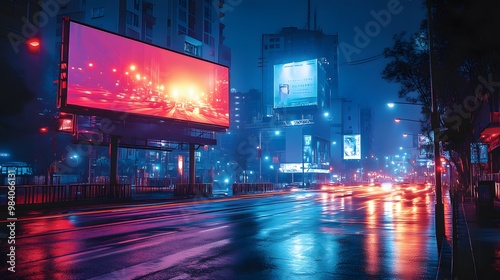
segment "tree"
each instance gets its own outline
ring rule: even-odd
[[[496,27],[493,15],[498,13],[500,7],[493,1],[455,1],[426,1],[432,6],[434,58],[433,64],[434,86],[440,118],[440,129],[434,132],[445,148],[450,151],[450,161],[454,163],[462,186],[469,186],[470,154],[470,143],[476,141],[473,131],[475,121],[484,102],[488,102],[490,107],[495,111],[495,101],[498,105],[498,92],[492,92],[491,81],[497,81],[500,73],[500,40],[494,35]],[[410,36],[404,33],[394,35],[394,45],[390,48],[385,49],[384,54],[390,61],[383,70],[382,77],[388,81],[400,84],[399,97],[411,102],[424,104],[421,112],[425,120],[422,131],[427,133],[431,131],[430,123],[431,107],[428,37],[428,22],[424,19],[419,30]]]

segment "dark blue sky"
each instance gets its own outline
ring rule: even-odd
[[[389,83],[381,79],[381,72],[388,61],[382,57],[367,63],[352,65],[348,63],[366,59],[382,54],[384,48],[392,46],[392,36],[402,31],[412,33],[418,30],[420,24],[426,13],[424,1],[412,0],[311,0],[311,29],[313,26],[314,10],[317,9],[317,27],[327,34],[339,34],[339,43],[346,48],[350,46],[359,47],[356,54],[339,51],[339,85],[340,95],[360,103],[361,106],[370,105],[374,111],[375,149],[383,153],[394,153],[397,146],[411,147],[411,141],[402,137],[402,132],[419,133],[419,123],[408,122],[396,124],[392,120],[396,117],[415,119],[419,118],[419,106],[403,105],[391,110],[385,105],[389,101],[396,101],[399,85]],[[232,0],[227,2],[226,16],[223,21],[227,26],[225,31],[226,43],[232,50],[231,87],[244,92],[252,88],[262,90],[260,68],[257,67],[260,54],[261,34],[276,33],[284,26],[293,26],[306,29],[307,15],[307,0]],[[390,19],[382,16],[384,27],[379,23],[379,29],[373,29],[368,41],[362,45],[355,42],[356,28],[363,30],[376,20],[374,14],[386,15],[390,12]]]

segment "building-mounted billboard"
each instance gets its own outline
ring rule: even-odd
[[[472,164],[484,163],[488,163],[488,144],[478,143],[480,142],[470,143],[470,160]]]
[[[65,21],[59,96],[59,103],[62,111],[101,116],[119,112],[129,117],[152,118],[166,121],[179,121],[203,127],[222,129],[229,127],[228,99],[229,95],[229,69],[224,66],[148,44],[71,21]]]
[[[360,134],[355,134],[351,135],[345,135],[343,136],[344,140],[343,157],[344,160],[357,159],[361,159],[361,138]]]
[[[273,89],[274,103],[274,108],[300,107],[305,106],[316,106],[318,103],[318,63],[317,59],[274,65],[274,85]]]
[[[422,134],[418,134],[418,145],[417,145],[419,153],[418,158],[421,159],[433,159],[434,157],[434,153],[433,138],[432,140],[433,135],[430,137],[427,136]]]

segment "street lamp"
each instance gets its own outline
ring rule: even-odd
[[[422,123],[422,121],[418,120],[409,119],[401,118],[396,118],[393,120],[397,123],[401,122],[402,121],[406,121],[415,122]]]
[[[388,102],[387,105],[390,109],[391,108],[395,107],[396,104],[413,105],[421,106],[425,105],[422,103],[418,103],[404,102]]]
[[[410,135],[414,136],[418,136],[418,134],[408,133],[403,133],[402,136],[404,137],[408,137]]]

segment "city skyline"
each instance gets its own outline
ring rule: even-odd
[[[405,131],[420,132],[420,128],[411,124],[393,125],[392,119],[401,115],[411,118],[420,118],[420,110],[419,106],[400,106],[391,110],[387,110],[386,102],[397,101],[399,85],[382,80],[381,73],[388,61],[382,57],[383,49],[393,45],[393,35],[406,30],[409,34],[416,32],[425,16],[425,7],[421,1],[336,1],[312,0],[311,5],[311,30],[315,26],[326,34],[339,34],[339,95],[363,106],[371,106],[374,111],[375,150],[383,154],[392,153],[391,146],[400,146],[404,144],[399,136]],[[260,54],[262,34],[276,33],[283,27],[292,26],[302,29],[307,29],[307,1],[303,0],[283,1],[246,1],[242,0],[227,8],[223,22],[226,26],[226,43],[232,50],[231,87],[243,92],[254,88],[262,91],[261,70],[258,66]],[[360,39],[366,31],[367,25],[369,30],[373,27],[373,36],[365,35],[368,40],[364,43]],[[239,37],[242,33],[247,34],[243,40]],[[255,23],[250,27],[244,24],[249,22]],[[389,13],[389,9],[396,13]]]

